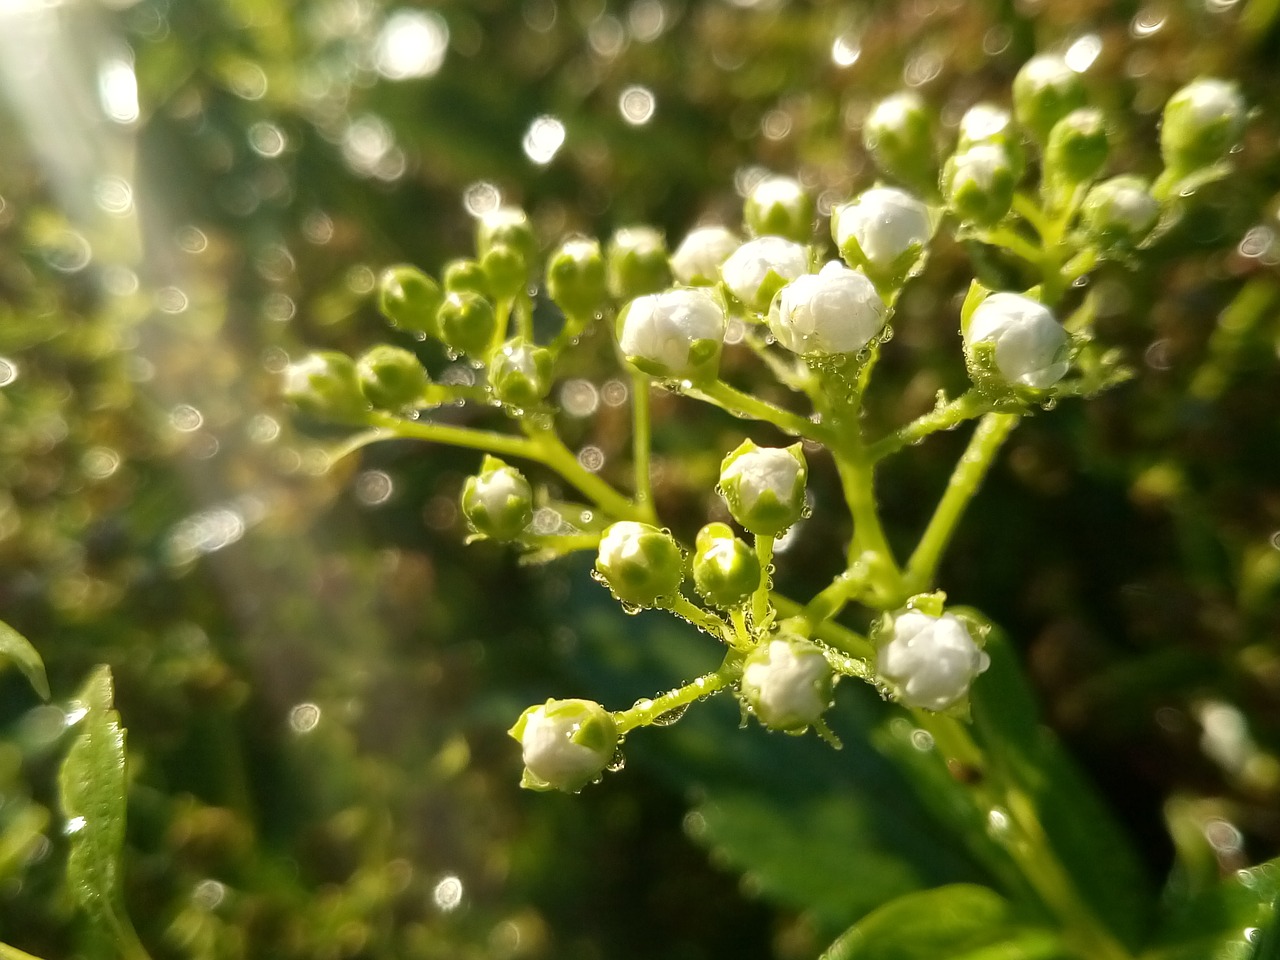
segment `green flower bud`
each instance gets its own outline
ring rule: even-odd
[[[609,292],[617,299],[627,300],[664,289],[671,283],[671,273],[665,241],[661,233],[647,225],[618,229],[610,240],[607,258]]]
[[[704,527],[697,536],[697,548],[693,564],[693,574],[696,589],[706,602],[721,609],[727,609],[740,606],[748,600],[761,584],[761,570],[759,561],[752,549],[742,540],[734,536],[731,528],[722,523],[713,523]]]
[[[682,579],[682,554],[679,546],[669,533],[648,524],[630,521],[622,521],[613,524],[605,530],[600,542],[595,567],[597,578],[606,584],[617,599],[624,603],[640,607],[659,606],[662,599],[676,595]]]
[[[821,649],[815,643],[795,635],[781,634],[755,648],[744,662],[740,693],[743,700],[762,724],[771,729],[799,734],[818,721],[831,704],[835,676]]]
[[[286,368],[283,383],[283,396],[303,413],[319,419],[346,424],[362,423],[368,419],[369,405],[361,391],[355,365],[351,358],[339,352],[327,351],[313,353]]]
[[[478,474],[466,480],[461,497],[461,510],[477,533],[494,540],[507,541],[518,538],[532,519],[532,489],[520,471],[491,456],[486,456]]]
[[[468,259],[457,259],[446,264],[443,271],[444,289],[446,293],[473,293],[486,298],[491,296],[492,292],[488,275],[480,262]]]
[[[502,207],[481,216],[477,221],[476,234],[477,257],[481,260],[494,248],[500,246],[507,247],[518,255],[526,270],[535,261],[537,253],[537,242],[529,218],[522,209],[511,207]]]
[[[1215,163],[1225,157],[1240,140],[1248,116],[1245,101],[1234,83],[1212,78],[1198,78],[1175,93],[1165,105],[1160,133],[1161,153],[1166,166],[1181,173],[1188,173]]]
[[[1018,177],[1006,151],[993,143],[975,145],[947,159],[942,176],[942,192],[952,212],[962,220],[986,226],[995,224],[1007,214],[1011,206]]]
[[[493,306],[483,296],[466,290],[448,293],[438,313],[439,337],[451,350],[466,354],[476,359],[483,359],[496,332],[497,319]]]
[[[413,404],[420,399],[427,384],[427,375],[417,357],[411,351],[385,344],[372,347],[359,358],[356,365],[360,388],[370,404],[379,409],[396,411]]]
[[[1049,135],[1044,161],[1047,174],[1053,180],[1072,186],[1093,180],[1101,171],[1107,160],[1109,149],[1104,115],[1096,108],[1082,108],[1071,112],[1055,124]]]
[[[499,401],[518,408],[527,408],[535,405],[545,397],[550,386],[552,359],[549,351],[519,338],[506,341],[490,362],[488,372],[489,383]]]
[[[1055,55],[1044,54],[1033,57],[1018,72],[1013,82],[1014,111],[1019,123],[1028,131],[1036,142],[1045,145],[1053,126],[1070,112],[1084,106],[1086,102],[1085,90],[1080,75],[1070,68],[1062,58]]]
[[[494,244],[486,251],[481,260],[481,265],[494,296],[500,299],[513,299],[522,292],[526,285],[528,277],[528,269],[524,256],[513,247],[503,244]]]
[[[752,440],[746,440],[725,458],[721,466],[719,490],[733,517],[748,532],[763,536],[777,536],[802,517],[805,509],[805,489],[807,478],[807,465],[800,442],[785,448],[758,447]]]
[[[547,263],[547,291],[552,300],[570,317],[586,320],[603,312],[608,296],[605,262],[597,240],[585,238],[573,238],[566,241],[552,254]]]
[[[936,188],[938,173],[934,150],[934,118],[924,101],[913,91],[899,91],[880,101],[867,116],[862,127],[862,142],[877,168],[888,176],[917,189],[931,191]]]
[[[755,236],[779,236],[801,243],[807,243],[812,239],[815,210],[813,199],[795,178],[772,176],[763,179],[748,193],[744,207],[744,221],[749,232]]]
[[[508,733],[521,744],[525,768],[521,784],[524,788],[542,791],[553,790],[575,793],[598,779],[613,760],[618,748],[619,734],[611,714],[598,703],[579,699],[560,700],[549,699],[542,705],[528,708]]]
[[[438,284],[431,277],[414,267],[406,265],[388,267],[380,278],[378,292],[378,305],[380,311],[392,325],[414,333],[434,334],[436,329],[436,315],[443,298],[443,294]]]
[[[962,116],[959,123],[957,144],[955,154],[961,154],[978,145],[993,145],[1003,150],[1016,178],[1020,180],[1026,170],[1026,157],[1021,136],[1008,110],[990,103],[979,103],[968,109]]]
[[[1160,213],[1159,204],[1151,194],[1148,182],[1141,177],[1125,175],[1112,178],[1097,184],[1089,190],[1081,209],[1081,217],[1085,232],[1105,249],[1131,250],[1149,234],[1156,224]]]

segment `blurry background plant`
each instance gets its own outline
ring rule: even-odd
[[[124,898],[153,957],[647,957],[656,927],[668,956],[809,957],[866,909],[913,890],[982,875],[884,758],[904,748],[875,696],[849,697],[830,719],[846,750],[743,730],[730,703],[704,708],[661,736],[629,743],[627,771],[580,798],[523,794],[505,729],[524,706],[555,694],[624,703],[705,668],[679,627],[646,615],[626,619],[579,564],[520,570],[500,547],[464,547],[458,495],[475,457],[443,448],[386,444],[330,467],[335,434],[295,432],[276,401],[278,372],[306,345],[358,351],[383,333],[372,296],[376,271],[391,261],[437,267],[469,246],[474,216],[509,201],[527,208],[541,240],[648,221],[678,238],[703,214],[734,224],[744,191],[768,170],[798,172],[823,213],[875,179],[861,136],[869,107],[905,84],[951,125],[976,101],[1007,103],[1011,76],[1038,49],[1063,53],[1105,114],[1118,170],[1157,173],[1157,113],[1172,91],[1200,73],[1233,78],[1255,107],[1232,179],[1200,186],[1194,211],[1145,255],[1159,266],[1136,275],[1109,264],[1092,280],[1100,339],[1123,348],[1140,375],[1089,405],[1068,404],[1021,427],[959,533],[939,578],[953,600],[979,606],[1014,637],[1050,721],[1129,827],[1153,890],[1178,855],[1184,891],[1280,849],[1280,653],[1280,499],[1274,450],[1280,449],[1279,94],[1272,77],[1280,46],[1276,3],[1022,4],[485,0],[415,6],[336,0],[290,4],[143,1],[0,6],[4,160],[0,176],[0,616],[33,640],[47,663],[54,705],[42,705],[15,671],[0,675],[0,939],[45,957],[103,954],[64,883],[66,846],[53,773],[70,744],[63,708],[97,663],[111,664],[131,758]],[[952,298],[969,280],[967,251],[942,244],[897,306],[897,339],[877,375],[899,388],[867,415],[882,426],[904,422],[965,381]],[[742,434],[727,416],[658,400],[654,492],[664,516],[696,528],[721,456]],[[951,469],[963,438],[944,437],[893,462],[879,483],[890,541],[904,542]],[[555,396],[605,462],[625,452],[618,388],[586,360]],[[780,587],[803,594],[807,576],[830,578],[847,530],[809,523],[791,540]],[[839,498],[812,479],[817,510]],[[404,335],[435,371],[446,362]]]

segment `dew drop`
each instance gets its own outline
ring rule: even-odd
[[[605,769],[610,772],[618,772],[624,769],[626,761],[625,756],[620,748],[618,749],[608,764]]]
[[[653,725],[663,727],[671,726],[676,723],[684,716],[688,709],[689,704],[682,704],[657,716],[651,721]]]

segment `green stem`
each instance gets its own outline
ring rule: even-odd
[[[514,307],[514,311],[516,330],[516,335],[531,343],[533,342],[534,333],[533,328],[532,303],[526,291],[522,293],[517,297]]]
[[[696,627],[717,639],[727,642],[730,631],[729,626],[719,617],[697,606],[684,597],[677,595],[668,608],[674,613],[690,622]]]
[[[987,411],[990,405],[975,387],[956,399],[925,414],[900,429],[867,447],[867,458],[876,463],[906,446],[914,443],[935,432],[952,428]]]
[[[652,437],[650,407],[650,380],[645,374],[633,370],[632,383],[633,455],[635,479],[635,501],[640,508],[646,511],[652,523],[656,523],[657,518],[654,512],[651,477],[651,451]]]
[[[1000,447],[1018,421],[1019,414],[989,413],[980,420],[964,453],[956,465],[947,487],[907,565],[904,579],[907,592],[913,594],[926,591],[932,582],[939,562],[968,504],[977,491]]]
[[[491,361],[507,337],[513,302],[510,298],[505,298],[497,301],[495,305],[496,322],[493,335],[491,339],[485,357]]]
[[[739,606],[729,610],[736,641],[735,645],[741,648],[748,648],[753,644],[752,635],[747,623],[744,607]]]
[[[915,708],[912,713],[917,724],[930,733],[940,754],[982,774],[970,788],[971,801],[981,810],[990,812],[998,808],[1008,815],[1011,836],[1003,845],[1034,892],[1062,924],[1066,939],[1091,960],[1131,960],[1131,956],[1096,917],[1075,886],[1048,838],[1033,802],[1000,765],[991,763],[966,726],[955,718]]]
[[[772,564],[775,538],[773,536],[755,535],[755,550],[759,563],[761,574],[760,584],[753,594],[751,602],[752,618],[754,627],[759,630],[767,618],[770,604],[770,587],[771,577],[770,568]]]
[[[983,231],[980,237],[982,241],[990,245],[1001,247],[1019,257],[1034,266],[1039,267],[1044,259],[1041,249],[1015,231],[1007,227],[998,227]]]
[[[601,533],[560,534],[548,534],[544,535],[525,533],[520,535],[520,542],[535,547],[539,547],[553,552],[558,556],[564,556],[577,551],[598,549]]]
[[[739,418],[771,423],[787,434],[826,443],[829,431],[805,417],[790,412],[730,386],[722,381],[717,380],[688,389],[686,393],[690,396],[712,404]]]
[[[4,943],[0,943],[0,960],[40,960],[42,959]]]
[[[418,439],[478,450],[496,455],[520,458],[544,465],[554,470],[608,514],[616,519],[646,520],[646,513],[600,478],[584,468],[551,430],[530,430],[530,436],[521,437],[437,423],[404,420],[388,414],[375,412],[369,415],[371,422],[389,437]]]
[[[800,615],[806,620],[812,630],[824,622],[837,616],[848,602],[863,591],[866,585],[866,578],[854,574],[853,570],[846,570],[815,596],[804,608]]]
[[[1012,210],[1025,220],[1043,237],[1048,229],[1048,218],[1036,200],[1027,194],[1020,192],[1014,195]]]
[[[812,634],[836,650],[869,663],[874,661],[876,653],[875,647],[868,638],[850,629],[831,621],[827,621],[815,626]],[[803,616],[803,607],[796,601],[776,593],[772,597],[772,601],[781,616],[788,617]]]
[[[850,450],[834,457],[844,496],[852,514],[854,529],[847,555],[847,563],[850,567],[867,551],[881,556],[888,568],[896,573],[897,567],[879,517],[874,495],[874,464],[869,458],[860,438],[855,436]]]
[[[648,522],[650,518],[649,510],[636,505],[595,474],[585,468],[552,430],[535,428],[526,421],[523,425],[538,453],[538,461],[551,468],[589,497],[593,502],[616,520],[628,519]]]
[[[625,734],[636,727],[649,725],[657,718],[664,714],[688,705],[723,689],[730,681],[723,664],[720,670],[706,674],[681,687],[648,700],[642,700],[627,710],[615,712],[613,718],[620,734]]]

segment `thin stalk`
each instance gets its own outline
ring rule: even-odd
[[[635,500],[638,506],[648,514],[651,523],[656,521],[653,504],[651,476],[651,445],[652,437],[650,407],[650,379],[640,371],[633,371],[631,398],[633,429],[633,456],[635,479]]]
[[[935,432],[952,428],[967,420],[978,416],[989,408],[979,390],[971,389],[958,398],[919,417],[910,423],[867,447],[867,458],[874,463]]]
[[[952,717],[917,709],[911,711],[916,722],[932,735],[940,753],[984,774],[970,788],[971,800],[981,809],[988,811],[998,806],[1008,813],[1013,836],[1003,845],[1034,892],[1061,923],[1067,939],[1092,960],[1131,960],[1131,956],[1096,917],[1077,889],[1049,841],[1033,802],[1019,786],[1010,782],[1006,771],[989,760],[966,726]]]
[[[927,590],[933,579],[939,562],[967,506],[977,491],[999,449],[1018,421],[1019,414],[989,413],[980,420],[966,449],[957,464],[940,501],[907,565],[904,578],[906,590],[913,594]]]
[[[826,443],[829,431],[805,417],[790,412],[730,386],[722,381],[717,380],[686,390],[687,395],[708,402],[739,418],[771,423],[787,434]]]
[[[706,674],[681,687],[655,697],[623,711],[614,712],[613,717],[619,734],[624,734],[637,727],[651,724],[656,718],[718,692],[730,682],[723,665],[720,670]]]
[[[529,342],[533,342],[533,327],[532,302],[527,292],[522,292],[517,297],[514,308],[516,335]]]
[[[875,647],[869,639],[857,632],[831,621],[827,621],[815,627],[812,634],[833,648],[852,657],[873,663],[876,653]],[[803,607],[797,602],[776,592],[772,597],[772,602],[781,615],[786,618],[803,615]]]
[[[676,596],[668,609],[677,615],[687,620],[696,627],[719,640],[726,640],[731,629],[720,617],[701,608],[682,596]]]
[[[771,536],[755,535],[755,550],[759,563],[761,574],[760,586],[754,591],[751,602],[752,622],[758,630],[767,618],[770,604],[770,586],[771,576],[770,569],[772,565],[775,538]]]
[[[749,648],[752,644],[752,635],[746,620],[745,609],[740,606],[729,610],[736,641],[735,645],[741,648]]]
[[[495,326],[486,355],[486,359],[491,359],[506,340],[513,306],[513,300],[509,298],[502,298],[495,303]]]
[[[981,235],[981,239],[988,244],[1001,247],[1013,253],[1033,266],[1039,267],[1044,259],[1041,249],[1035,244],[1008,227],[997,227],[984,231]]]
[[[879,554],[896,573],[897,567],[879,517],[874,495],[874,464],[868,458],[860,438],[855,437],[852,450],[843,455],[836,456],[835,460],[845,499],[852,513],[854,528],[847,556],[847,565],[851,566],[867,551]]]
[[[1020,192],[1015,194],[1012,205],[1013,211],[1023,218],[1042,238],[1048,229],[1048,218],[1036,200],[1027,194]]]
[[[614,519],[646,520],[646,513],[600,478],[583,467],[570,450],[549,430],[535,431],[523,437],[436,423],[404,420],[384,413],[372,413],[369,419],[389,437],[418,439],[478,450],[500,456],[516,457],[544,465],[554,470]]]

